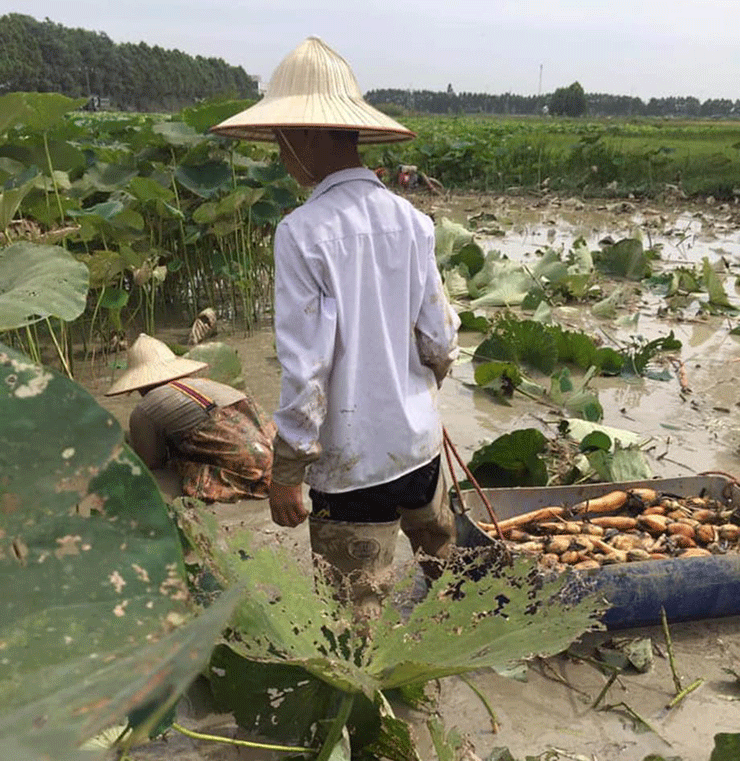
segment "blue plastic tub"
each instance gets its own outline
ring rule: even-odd
[[[607,566],[587,572],[596,578],[598,590],[612,605],[602,620],[610,629],[659,624],[661,620],[661,607],[665,608],[667,620],[671,622],[740,615],[740,552],[732,552],[708,557],[641,561]],[[735,481],[721,476],[702,476],[629,482],[534,488],[483,489],[499,521],[549,505],[571,505],[586,499],[592,499],[613,490],[647,486],[661,492],[678,496],[707,496],[733,507],[740,505],[740,489]],[[492,522],[487,510],[476,491],[466,491],[463,495],[463,514],[457,516],[458,545],[470,547],[491,544],[491,538],[477,526],[476,521]]]

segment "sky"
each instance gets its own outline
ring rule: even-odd
[[[310,35],[317,35],[349,61],[363,92],[384,88],[445,90],[450,83],[456,92],[513,93],[523,95],[545,94],[578,80],[586,92],[640,97],[694,96],[701,101],[711,98],[740,99],[740,0],[435,0],[158,0],[114,2],[91,0],[0,0],[0,14],[19,13],[73,27],[104,33],[115,42],[143,42],[196,55],[220,58],[267,82],[281,59]]]

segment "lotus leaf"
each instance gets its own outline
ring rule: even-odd
[[[153,125],[153,132],[161,135],[168,144],[175,146],[188,146],[196,144],[203,140],[203,137],[196,132],[191,126],[183,122],[178,122],[164,121]]]
[[[154,479],[134,453],[125,444],[119,424],[78,385],[0,343],[0,447],[3,473],[0,489],[0,575],[4,592],[0,600],[0,745],[15,750],[8,758],[41,759],[73,759],[76,746],[108,725],[122,719],[135,708],[145,706],[142,716],[153,719],[179,696],[205,661],[235,601],[234,597],[185,628],[178,628],[194,614],[186,589],[180,542]]]
[[[707,257],[703,257],[702,262],[702,278],[709,296],[709,303],[714,306],[727,307],[731,306],[725,291],[717,273],[711,266]]]
[[[78,317],[85,308],[88,289],[88,268],[76,260],[62,247],[21,242],[13,244],[0,251],[0,330],[7,330],[29,325],[51,315],[70,322]]]
[[[231,167],[225,162],[209,161],[199,165],[181,165],[176,168],[175,175],[179,183],[192,192],[202,198],[209,198],[215,195],[220,191],[229,187],[232,179]]]
[[[624,238],[608,246],[595,257],[596,266],[604,273],[615,275],[631,280],[640,280],[649,274],[650,269],[647,256],[644,251],[642,243],[638,238]]]
[[[78,99],[72,99],[57,93],[22,92],[24,93],[10,93],[0,100],[0,135],[16,125],[21,124],[31,130],[45,131],[61,121],[65,114],[78,108],[86,102],[86,98]]]
[[[84,175],[83,181],[90,185],[96,190],[102,192],[110,192],[124,188],[138,174],[137,170],[129,167],[101,162],[97,162]]]
[[[255,102],[252,100],[209,102],[196,106],[183,109],[180,115],[184,123],[190,126],[198,133],[207,133],[210,128],[233,115],[245,109]]]
[[[443,267],[447,264],[451,256],[465,245],[473,241],[474,238],[473,233],[466,229],[463,225],[456,223],[445,217],[442,217],[435,227],[435,252],[438,266]]]
[[[280,546],[255,547],[249,532],[229,532],[225,545],[211,517],[179,500],[175,502],[179,525],[200,558],[222,584],[242,581],[247,593],[230,623],[237,636],[227,639],[230,648],[250,661],[296,665],[342,692],[364,694],[372,701],[377,692],[425,682],[435,678],[489,666],[504,673],[511,665],[537,654],[560,652],[585,631],[595,627],[605,604],[580,589],[577,594],[565,576],[543,580],[528,561],[521,560],[475,581],[459,571],[447,570],[433,585],[428,596],[410,607],[386,606],[379,620],[369,623],[373,631],[368,640],[352,622],[351,610],[334,599],[332,591],[320,578],[315,580],[310,569],[303,568]],[[531,461],[533,443],[544,449],[544,437],[536,430],[526,448],[502,446],[501,453],[515,467],[523,466],[516,453]],[[417,569],[415,564],[400,573],[392,598],[412,600]],[[452,602],[441,592],[453,585],[458,593]],[[280,725],[279,707],[275,718]]]
[[[187,358],[208,363],[208,367],[204,372],[207,378],[232,386],[238,389],[243,389],[245,385],[241,361],[236,350],[223,342],[209,342],[195,346],[184,355]]]
[[[129,183],[129,190],[140,202],[145,203],[158,200],[168,202],[174,199],[174,193],[170,188],[163,185],[150,177],[135,176]]]
[[[0,230],[6,230],[13,219],[24,198],[34,186],[34,181],[32,178],[19,187],[6,188],[0,192]]]
[[[469,282],[472,300],[471,305],[474,309],[486,306],[513,306],[522,304],[528,292],[536,283],[531,275],[520,265],[510,260],[501,258],[499,252],[489,252],[482,268]]]

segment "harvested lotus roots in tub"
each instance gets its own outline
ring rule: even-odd
[[[683,497],[659,493],[647,487],[615,491],[569,506],[550,506],[498,521],[498,526],[511,553],[537,557],[539,563],[547,568],[562,569],[568,566],[581,570],[596,569],[610,564],[684,557],[705,557],[740,551],[740,511],[712,498],[697,496]],[[499,539],[495,524],[479,521],[476,525],[493,538]]]

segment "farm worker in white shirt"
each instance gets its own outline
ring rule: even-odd
[[[281,400],[274,418],[277,428],[270,499],[273,521],[284,526],[296,526],[308,517],[312,549],[344,574],[353,574],[352,600],[362,615],[375,615],[387,587],[399,525],[415,550],[444,561],[455,539],[454,520],[441,467],[442,426],[437,407],[437,391],[457,354],[458,317],[446,299],[434,255],[434,228],[431,219],[385,187],[372,171],[362,166],[358,144],[393,142],[414,138],[414,134],[365,102],[348,63],[318,38],[310,37],[279,63],[264,99],[213,128],[215,133],[253,140],[277,141],[285,168],[301,185],[314,187],[307,201],[280,221],[275,234],[275,323],[277,354],[282,368]],[[302,502],[303,480],[310,486],[311,515]],[[440,572],[429,558],[422,564],[430,577]]]

